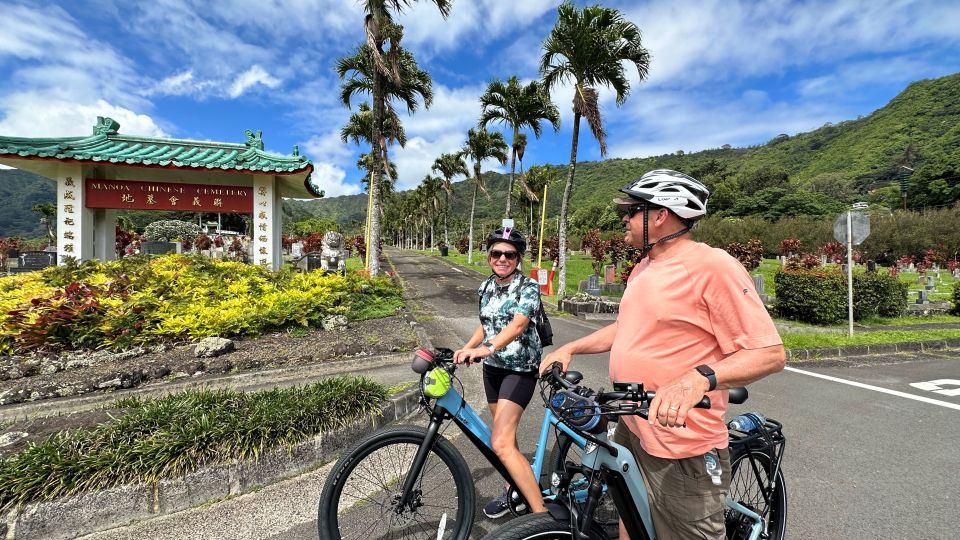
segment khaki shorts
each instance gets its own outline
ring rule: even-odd
[[[665,459],[646,454],[637,437],[622,423],[617,426],[613,441],[630,449],[634,455],[641,470],[651,504],[651,511],[658,540],[714,539],[721,540],[725,538],[725,523],[724,519],[725,499],[730,483],[730,462],[728,449],[717,450],[722,473],[720,486],[714,485],[705,467],[703,455],[680,459]]]

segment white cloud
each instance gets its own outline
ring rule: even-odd
[[[271,88],[275,88],[280,85],[281,81],[267,73],[260,65],[254,65],[246,71],[237,76],[233,82],[228,93],[229,97],[234,98],[238,97],[254,86],[261,85]]]
[[[37,137],[54,137],[91,135],[98,116],[108,116],[120,123],[122,134],[155,137],[169,137],[152,117],[100,100],[90,104],[79,103],[40,93],[22,93],[5,97],[0,104],[0,110],[3,114],[0,123],[0,132],[6,136]]]
[[[304,155],[310,159],[314,159],[324,161],[342,162],[351,158],[354,154],[350,145],[342,142],[339,135],[339,131],[333,131],[320,135],[315,135],[303,143]]]
[[[314,162],[314,169],[311,178],[313,184],[325,192],[325,197],[332,197],[357,194],[361,192],[360,185],[345,183],[346,173],[343,169],[333,164],[325,162]]]
[[[402,191],[416,187],[427,174],[432,174],[430,170],[434,161],[440,154],[457,151],[463,144],[466,135],[466,129],[462,133],[458,131],[451,131],[429,139],[417,136],[409,138],[405,148],[395,146],[390,149],[390,159],[396,164],[398,173],[397,191]]]

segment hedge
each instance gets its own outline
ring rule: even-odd
[[[775,276],[776,290],[776,310],[780,317],[816,324],[835,324],[847,318],[847,290],[846,275],[836,271],[795,269],[778,272]],[[854,303],[854,320],[878,316],[891,317],[902,315],[906,308],[908,286],[893,276],[875,273],[858,273],[853,275]]]

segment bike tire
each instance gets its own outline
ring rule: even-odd
[[[583,449],[574,443],[572,438],[561,432],[558,436],[555,444],[551,451],[546,470],[546,486],[550,486],[550,478],[553,472],[563,472],[565,460],[577,463],[581,462]],[[616,538],[619,532],[619,515],[609,492],[604,492],[594,514],[594,522],[606,531],[608,536]],[[579,475],[571,480],[571,487],[578,481],[585,484],[586,480]]]
[[[483,540],[570,540],[576,538],[576,534],[572,531],[568,522],[555,520],[549,513],[535,513],[522,516],[509,521],[486,535]],[[601,528],[595,526],[588,534],[589,540],[610,540]]]
[[[773,457],[763,451],[753,451],[752,455],[758,466],[759,477],[750,462],[750,456],[746,451],[732,457],[731,465],[730,497],[762,515],[766,513],[767,527],[766,534],[760,537],[769,540],[782,540],[785,534],[788,508],[786,488],[782,468],[777,470],[775,487],[770,497],[770,505],[769,512],[760,487],[766,486],[774,463]],[[741,519],[742,515],[734,510],[727,508],[725,512],[727,535],[728,540],[741,540],[746,538]]]
[[[439,434],[415,486],[417,508],[396,512],[394,506],[405,477],[405,467],[409,467],[427,432],[425,428],[413,426],[398,426],[379,431],[364,439],[338,460],[325,481],[318,507],[318,527],[320,540],[373,540],[381,538],[437,538],[441,521],[445,526],[442,538],[452,540],[468,540],[473,523],[476,505],[474,483],[465,460],[450,442]]]

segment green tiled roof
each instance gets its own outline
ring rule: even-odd
[[[100,162],[143,166],[261,172],[280,174],[287,174],[313,171],[313,164],[299,153],[295,146],[293,155],[286,156],[265,152],[260,132],[245,131],[247,142],[243,144],[135,137],[118,135],[119,124],[111,118],[98,117],[98,124],[94,127],[92,136],[59,138],[26,138],[0,137],[0,156],[13,155],[30,158]]]

